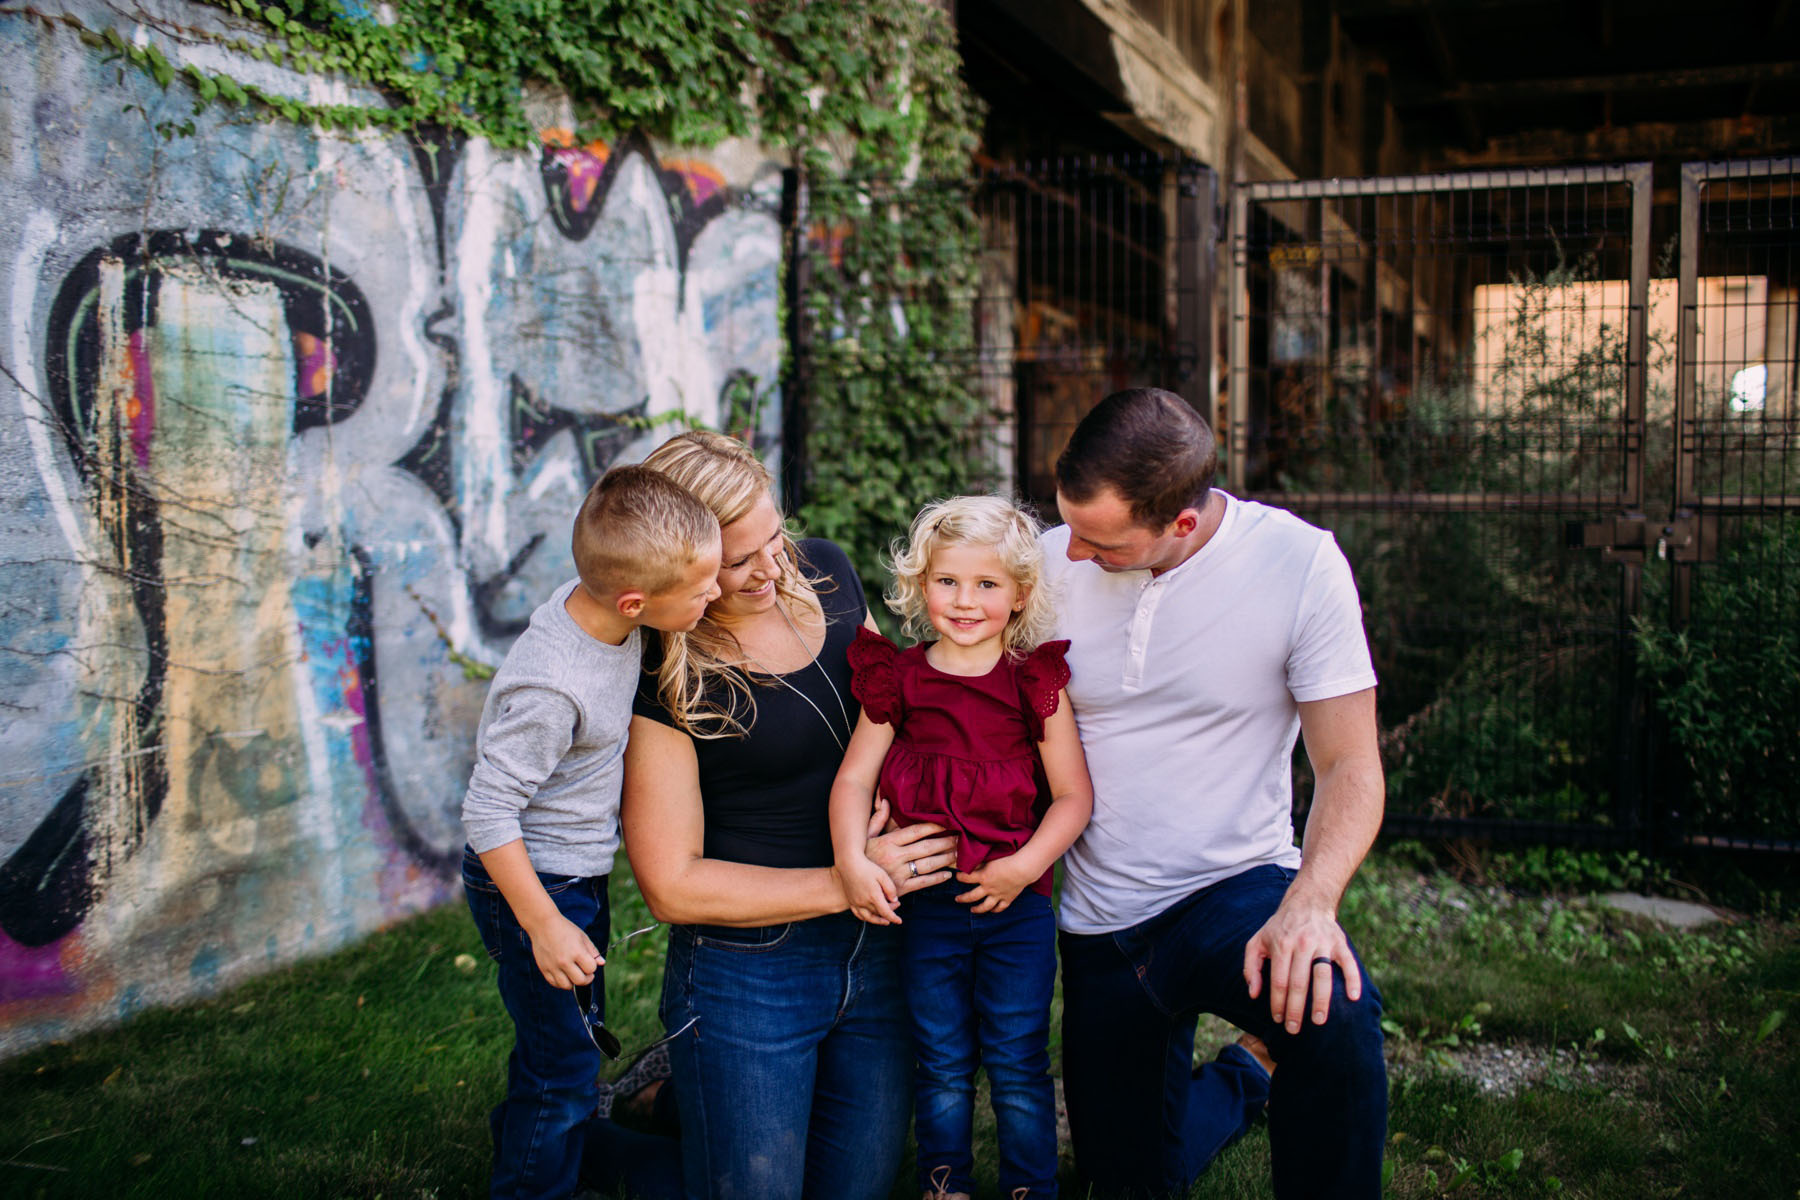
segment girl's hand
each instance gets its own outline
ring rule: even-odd
[[[853,914],[866,923],[884,925],[902,923],[895,907],[899,896],[897,889],[887,873],[864,857],[860,862],[854,861],[839,864],[838,871],[848,905]]]
[[[956,897],[958,902],[972,905],[972,911],[980,913],[1005,911],[1024,889],[1034,883],[1040,874],[1028,874],[1030,865],[1019,862],[1016,856],[1007,856],[988,860],[973,872],[957,872],[956,877],[959,882],[976,885],[973,889]]]

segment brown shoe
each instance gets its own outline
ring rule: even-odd
[[[1262,1040],[1245,1032],[1239,1038],[1237,1044],[1257,1061],[1268,1074],[1272,1075],[1276,1066],[1267,1046]]]

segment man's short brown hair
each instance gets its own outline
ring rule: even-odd
[[[709,509],[686,490],[655,469],[634,465],[613,468],[592,485],[575,518],[571,547],[577,570],[585,589],[597,596],[615,595],[632,589],[655,595],[676,585],[696,561],[719,542],[719,525]]]
[[[1173,522],[1184,509],[1203,507],[1217,474],[1217,456],[1214,435],[1204,419],[1177,394],[1153,387],[1122,390],[1106,397],[1080,421],[1054,467],[1058,491],[1077,503],[1091,502],[1102,488],[1109,488],[1127,502],[1133,521],[1157,530]]]

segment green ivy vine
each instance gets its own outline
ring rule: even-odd
[[[934,0],[846,3],[841,0],[454,0],[206,0],[237,18],[224,34],[184,26],[178,37],[212,41],[258,61],[359,86],[374,102],[318,105],[197,66],[178,71],[156,42],[60,17],[90,43],[147,72],[165,90],[180,80],[193,91],[196,111],[217,103],[242,108],[258,119],[312,123],[325,129],[438,127],[520,150],[541,145],[526,99],[531,90],[568,97],[578,143],[641,130],[673,143],[703,147],[740,135],[789,152],[807,182],[808,228],[801,239],[810,280],[797,315],[808,334],[789,371],[807,415],[800,521],[809,531],[841,542],[870,584],[882,582],[881,555],[925,500],[977,486],[987,472],[973,434],[981,408],[973,383],[973,297],[979,237],[965,187],[980,114],[960,75],[954,28]]]

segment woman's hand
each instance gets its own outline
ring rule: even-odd
[[[930,823],[920,823],[885,833],[880,832],[888,823],[889,808],[885,800],[878,797],[874,804],[869,824],[866,857],[888,875],[901,895],[950,879],[956,858],[956,838],[945,834],[943,827]]]

